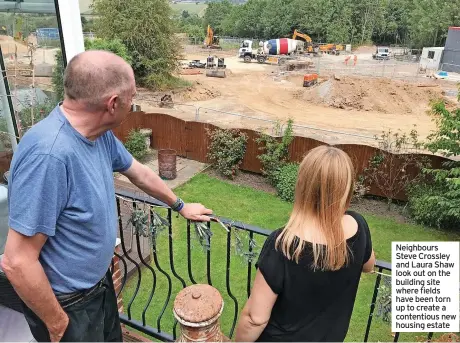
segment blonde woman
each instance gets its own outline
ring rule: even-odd
[[[354,177],[353,166],[349,157],[345,152],[334,147],[320,146],[310,151],[300,166],[295,192],[295,201],[291,216],[285,228],[273,232],[266,241],[262,250],[256,267],[258,268],[251,294],[241,314],[236,332],[236,341],[245,342],[292,341],[296,342],[315,341],[323,341],[336,342],[344,340],[347,332],[361,273],[373,271],[375,260],[369,229],[365,219],[357,213],[347,210],[353,193]]]

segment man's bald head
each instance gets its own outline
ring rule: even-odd
[[[104,51],[86,51],[75,56],[67,65],[64,76],[64,86],[65,94],[68,99],[86,104],[87,107],[95,110],[103,108],[107,99],[114,95],[119,95],[122,99],[127,98],[133,94],[135,85],[133,71],[129,64],[120,57],[110,52]]]

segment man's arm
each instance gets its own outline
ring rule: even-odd
[[[164,202],[170,206],[176,202],[177,197],[174,193],[159,176],[146,166],[133,159],[131,167],[122,173],[124,175],[136,186],[149,195]],[[211,210],[206,208],[200,204],[185,204],[182,210],[179,212],[184,218],[196,221],[208,221],[211,219],[206,215],[213,214]]]
[[[58,342],[62,337],[68,325],[69,320],[67,315],[61,307],[54,294],[42,266],[39,261],[39,254],[48,237],[39,233],[31,237],[25,236],[10,228],[8,235],[4,255],[1,262],[2,268],[5,274],[22,300],[46,325],[50,334],[51,342]]]

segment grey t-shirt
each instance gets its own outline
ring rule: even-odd
[[[58,106],[48,116],[33,127],[23,136],[14,154],[10,169],[9,184],[9,227],[26,236],[32,236],[38,233],[46,234],[48,238],[40,254],[40,260],[53,289],[56,293],[67,293],[90,288],[98,282],[108,270],[114,250],[117,233],[117,215],[114,188],[113,171],[125,171],[132,165],[133,157],[110,130],[94,141],[90,141],[73,128]]]

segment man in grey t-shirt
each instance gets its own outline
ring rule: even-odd
[[[116,299],[109,269],[117,235],[117,213],[115,203],[113,172],[120,172],[129,178],[131,182],[150,195],[168,204],[185,218],[197,221],[208,221],[211,211],[200,204],[184,204],[152,170],[136,161],[112,132],[128,115],[136,89],[133,70],[123,59],[109,52],[87,51],[76,56],[69,63],[64,74],[65,99],[44,119],[28,131],[19,143],[10,167],[9,190],[9,232],[2,264],[4,272],[25,304],[24,313],[36,341],[122,341]]]

